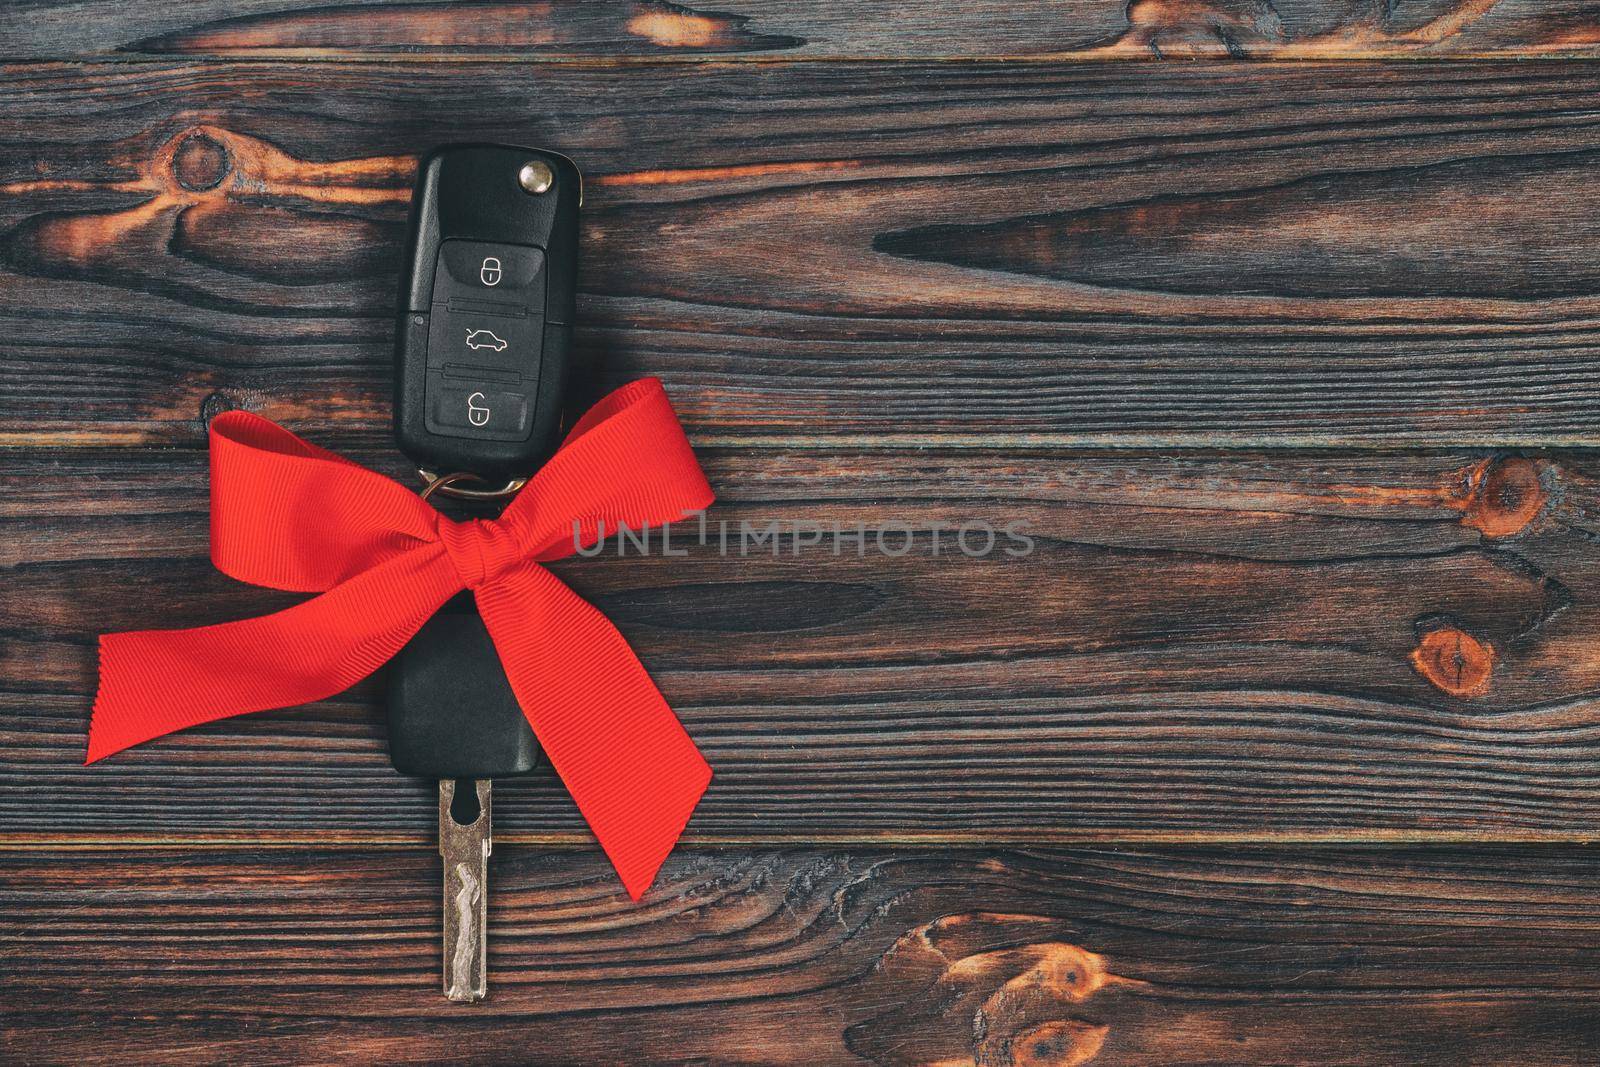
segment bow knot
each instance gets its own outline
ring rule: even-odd
[[[365,678],[397,652],[448,599],[470,588],[515,696],[539,741],[633,897],[647,889],[710,781],[710,769],[621,635],[603,616],[539,565],[575,551],[571,530],[637,528],[670,522],[709,506],[712,494],[658,380],[646,379],[623,387],[596,404],[572,429],[558,451],[496,520],[447,520],[402,485],[306,442],[259,416],[233,411],[216,417],[210,427],[212,560],[220,570],[254,585],[321,594],[274,615],[194,629],[106,634],[100,640],[100,683],[91,720],[87,763],[171,731],[235,715],[326,699]]]
[[[456,521],[440,516],[438,530],[440,540],[464,587],[475,591],[487,581],[498,577],[524,560],[524,548],[505,524],[497,520],[475,519]]]

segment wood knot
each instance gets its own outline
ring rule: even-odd
[[[1230,55],[1240,59],[1250,53],[1252,46],[1281,43],[1286,39],[1280,14],[1269,0],[1234,0],[1227,2],[1216,0],[1132,0],[1124,11],[1130,28],[1123,41],[1126,45],[1145,48],[1157,58],[1167,55]]]
[[[1440,690],[1454,696],[1464,698],[1480,696],[1488,690],[1495,661],[1494,648],[1477,638],[1452,626],[1444,626],[1424,633],[1410,656],[1411,663],[1423,678]]]
[[[1070,1019],[1046,1022],[1010,1039],[1002,1062],[1009,1067],[1079,1067],[1092,1061],[1099,1053],[1109,1033],[1109,1026],[1078,1020]]]
[[[182,141],[173,154],[171,166],[175,179],[184,189],[194,192],[203,192],[218,187],[232,170],[232,160],[225,145],[205,134],[193,134]]]
[[[1513,537],[1527,528],[1546,506],[1550,496],[1542,480],[1543,464],[1527,457],[1509,457],[1485,462],[1471,472],[1469,495],[1461,520],[1463,525],[1479,530],[1487,538]]]
[[[1106,957],[1053,936],[1062,931],[1058,920],[1034,915],[978,912],[945,916],[905,933],[879,962],[864,1000],[884,1006],[884,1012],[845,1029],[846,1046],[859,1058],[884,1067],[918,1067],[931,1063],[988,1067],[1075,1067],[1097,1058],[1110,1033],[1093,1004],[1107,992],[1146,988],[1146,983],[1111,973]]]
[[[223,391],[213,391],[202,400],[199,413],[202,429],[208,427],[211,420],[228,411],[238,410],[240,406],[233,398]]]

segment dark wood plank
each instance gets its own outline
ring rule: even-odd
[[[381,441],[388,416],[391,314],[412,151],[449,138],[529,140],[569,150],[589,169],[579,356],[601,385],[659,372],[702,442],[1117,445],[1593,444],[1600,416],[1594,159],[1600,148],[1600,68],[1584,64],[1229,66],[815,64],[624,70],[522,66],[144,63],[4,68],[0,130],[0,443],[59,447],[108,442],[195,443],[204,406],[238,404],[351,440]]]
[[[1175,455],[927,450],[917,453],[704,451],[718,493],[705,547],[683,530],[681,557],[564,560],[555,569],[621,625],[719,772],[689,832],[695,840],[1058,840],[1502,837],[1587,839],[1600,818],[1596,563],[1597,470],[1588,455]],[[375,684],[311,708],[245,717],[182,734],[81,770],[97,631],[206,623],[273,610],[294,598],[235,584],[208,566],[203,458],[197,453],[81,450],[17,464],[0,478],[7,593],[0,606],[0,736],[12,788],[0,792],[0,832],[24,839],[154,837],[298,839],[334,834],[417,842],[431,827],[429,790],[388,770]],[[504,785],[496,821],[510,838],[583,841],[582,825],[556,782],[546,778]],[[830,528],[821,544],[780,540],[723,557],[715,543],[721,522],[733,531],[808,523]],[[1017,522],[1034,544],[1028,555],[964,555],[957,530]],[[832,525],[868,530],[869,550],[831,542]]]
[[[16,0],[0,13],[0,54],[24,60],[106,54],[306,57],[411,54],[567,61],[607,58],[696,61],[963,57],[1081,59],[1237,58],[1276,59],[1459,56],[1594,56],[1600,37],[1600,14],[1589,0],[1409,0],[1404,4],[1343,0],[1067,0],[1048,4],[977,0],[957,5],[908,5],[887,0],[795,4],[774,0],[724,0],[698,8],[653,0],[599,4],[521,1],[454,3],[378,0],[203,0],[178,6],[146,0]]]
[[[127,852],[0,856],[0,1052],[22,1064],[372,1062],[980,1065],[1317,1064],[1576,1064],[1600,1055],[1600,860],[1590,851],[1391,852],[1329,851],[958,853],[679,852],[641,905],[631,906],[593,857],[497,850],[490,915],[491,1000],[473,1009],[448,1005],[438,994],[437,860],[421,852]]]

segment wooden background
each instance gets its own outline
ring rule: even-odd
[[[662,3],[398,3],[387,0],[12,0],[0,12],[0,1060],[10,1063],[1086,1064],[1579,1064],[1600,1051],[1600,567],[1600,85],[1600,3],[1526,0],[972,0],[960,5],[722,0],[706,11]],[[430,787],[389,770],[374,681],[328,703],[214,724],[81,768],[96,632],[254,615],[291,599],[223,580],[206,561],[205,419],[246,407],[403,477],[387,433],[391,315],[414,154],[453,139],[504,139],[567,151],[586,170],[579,397],[649,372],[664,378],[721,496],[713,519],[863,524],[1026,520],[1039,542],[1028,558],[965,559],[948,533],[897,560],[783,543],[779,557],[572,561],[558,571],[623,628],[719,772],[684,842],[641,905],[628,903],[558,784],[541,777],[497,789],[489,1002],[457,1008],[438,996],[439,909]]]

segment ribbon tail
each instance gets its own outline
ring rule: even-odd
[[[345,690],[387,662],[444,602],[462,588],[462,580],[437,542],[392,558],[303,603],[267,616],[186,630],[113,633],[100,637],[100,681],[91,719],[86,764],[172,731],[224,718],[323,699]]]
[[[500,576],[476,590],[477,604],[519,703],[540,742],[633,900],[645,892],[682,832],[711,778],[711,769],[620,633],[604,616],[539,565],[526,564]]]

